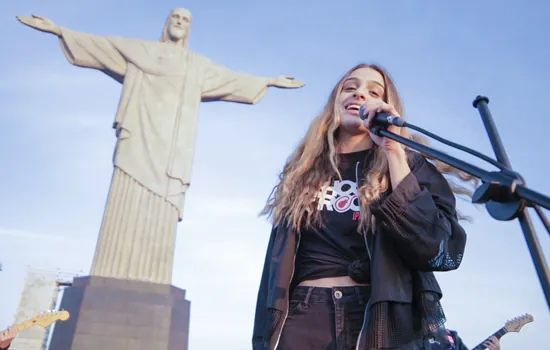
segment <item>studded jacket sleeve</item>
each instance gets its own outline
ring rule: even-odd
[[[414,153],[410,162],[411,171],[393,191],[379,203],[373,206],[373,214],[376,218],[377,228],[383,234],[391,236],[399,255],[410,268],[420,271],[445,271],[457,269],[461,262],[465,247],[466,239],[466,233],[458,222],[455,205],[456,199],[447,181],[437,169],[421,155]]]

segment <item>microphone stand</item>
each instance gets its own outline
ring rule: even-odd
[[[532,190],[526,187],[523,179],[518,173],[513,171],[509,160],[493,119],[487,105],[489,101],[487,97],[479,96],[473,102],[473,107],[478,109],[484,124],[497,159],[502,166],[500,171],[489,172],[478,167],[422,144],[385,130],[385,126],[375,125],[370,131],[377,135],[383,136],[398,142],[478,178],[482,181],[482,185],[477,188],[472,197],[472,203],[479,204],[485,204],[487,210],[494,219],[501,221],[510,221],[518,218],[521,227],[549,308],[550,308],[550,273],[541,246],[537,237],[527,209],[528,206],[534,206],[546,227],[548,223],[538,205],[550,210],[550,198]]]

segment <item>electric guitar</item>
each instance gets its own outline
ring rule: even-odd
[[[68,311],[63,310],[61,311],[49,311],[38,315],[30,319],[18,324],[8,328],[0,332],[0,341],[3,341],[7,339],[4,334],[8,329],[15,329],[16,333],[19,333],[25,330],[34,326],[40,326],[45,328],[57,321],[64,321],[69,319],[70,315]]]
[[[528,323],[533,322],[534,320],[533,316],[529,314],[524,314],[526,315],[519,316],[510,320],[505,323],[504,327],[500,328],[500,329],[471,350],[483,350],[487,348],[482,344],[485,342],[492,336],[495,336],[498,340],[504,335],[510,332],[519,332],[524,325]]]

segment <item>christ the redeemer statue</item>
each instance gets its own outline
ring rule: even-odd
[[[201,101],[226,101],[254,104],[261,100],[270,86],[285,88],[300,88],[303,83],[288,77],[267,78],[231,71],[216,64],[209,59],[187,49],[188,35],[191,23],[191,14],[187,9],[179,8],[172,11],[166,22],[160,42],[118,37],[103,37],[61,28],[48,19],[39,16],[17,17],[20,22],[35,29],[58,36],[63,51],[70,64],[100,70],[121,83],[123,88],[114,124],[117,140],[114,156],[114,171],[91,271],[91,275],[148,281],[156,283],[171,284],[177,222],[181,220],[185,194],[189,186],[195,146],[198,110]]]

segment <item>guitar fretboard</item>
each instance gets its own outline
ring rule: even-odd
[[[16,333],[19,333],[35,325],[36,320],[28,320],[13,326],[11,328],[15,329]],[[3,336],[0,336],[0,341],[1,341],[5,340]]]
[[[484,350],[485,348],[486,347],[482,344],[485,342],[491,337],[494,336],[498,339],[500,340],[501,337],[507,333],[508,333],[506,329],[503,327],[498,330],[498,331],[494,333],[483,341],[480,344],[470,350]]]

